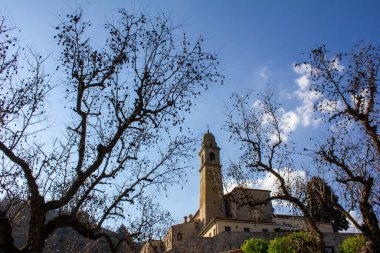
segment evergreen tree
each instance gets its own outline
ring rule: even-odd
[[[123,224],[121,226],[120,224],[120,228],[119,226],[116,231],[117,235],[121,238],[126,238],[128,235],[129,234],[128,231],[127,227]]]
[[[334,231],[345,230],[349,228],[349,224],[346,218],[340,211],[335,208],[333,204],[338,202],[338,198],[332,191],[330,186],[322,179],[318,177],[313,177],[307,184],[307,188],[306,192],[308,201],[307,202],[307,206],[311,214],[316,221],[325,222],[332,222]]]

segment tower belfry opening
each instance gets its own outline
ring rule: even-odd
[[[210,156],[209,160],[210,158],[210,161],[215,161],[215,154],[212,152],[210,152],[209,156]]]

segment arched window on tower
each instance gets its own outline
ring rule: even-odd
[[[211,161],[215,161],[215,154],[212,152],[210,152],[209,157],[210,162]]]

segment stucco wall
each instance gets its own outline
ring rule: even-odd
[[[222,232],[226,232],[226,227],[229,227],[231,230],[231,232],[244,232],[244,228],[248,228],[250,232],[274,232],[274,227],[272,223],[264,223],[248,221],[246,222],[242,221],[238,221],[230,220],[232,221],[224,220],[216,220],[215,223],[202,233],[204,238],[205,237],[212,237]]]

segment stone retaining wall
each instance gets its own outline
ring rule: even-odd
[[[208,252],[206,253],[239,252],[234,250],[240,249],[245,240],[252,238],[260,238],[269,241],[276,237],[282,236],[287,234],[283,232],[279,233],[245,232],[222,232],[217,235],[213,237],[198,237],[190,239],[184,242],[179,246],[174,248],[167,252],[172,253],[201,253]],[[342,241],[349,236],[357,235],[352,233],[325,233],[324,236],[324,241],[326,246],[334,247],[334,252],[337,253],[338,252],[338,248]]]

